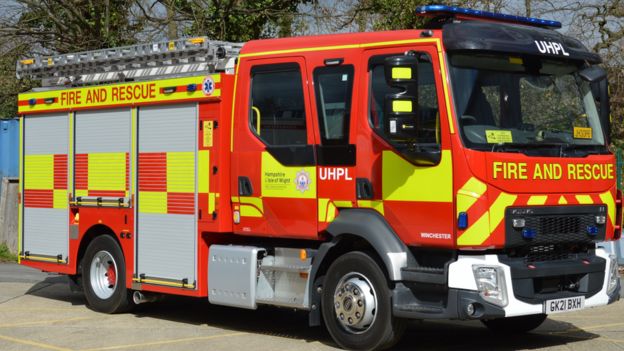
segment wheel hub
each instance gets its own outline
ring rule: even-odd
[[[336,316],[340,324],[347,330],[353,333],[361,333],[367,330],[374,322],[377,305],[376,295],[371,283],[362,275],[358,273],[349,273],[342,278],[337,286],[334,296],[334,308]]]
[[[118,273],[118,268],[114,259],[110,253],[106,251],[99,251],[94,256],[90,266],[90,284],[95,294],[102,299],[107,299],[111,297],[116,289]]]

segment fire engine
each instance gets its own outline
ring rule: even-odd
[[[24,265],[70,276],[73,287],[82,289],[90,309],[114,314],[167,293],[207,299],[212,304],[254,309],[263,304],[309,311],[310,326],[324,324],[337,344],[347,349],[369,350],[388,348],[400,338],[408,319],[480,320],[493,331],[526,332],[539,326],[549,314],[606,305],[619,299],[618,263],[597,243],[620,238],[622,221],[621,193],[616,188],[615,156],[609,151],[609,107],[606,76],[599,56],[587,50],[579,41],[556,32],[560,22],[430,4],[415,11],[429,20],[423,29],[256,40],[244,44],[216,41],[202,37],[19,60],[17,76],[42,80],[42,87],[18,96],[21,146],[20,159],[19,261]]]

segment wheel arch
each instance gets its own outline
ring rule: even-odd
[[[309,301],[311,302],[310,325],[315,326],[320,325],[320,295],[317,290],[322,286],[322,278],[333,261],[345,253],[358,250],[371,252],[380,265],[389,282],[402,280],[400,269],[416,261],[408,248],[399,238],[382,215],[372,209],[345,209],[340,212],[338,216],[327,228],[327,233],[331,236],[332,240],[321,244],[313,262],[309,290]]]
[[[123,248],[118,238],[115,233],[111,228],[106,225],[102,224],[95,224],[88,229],[82,237],[80,243],[76,259],[77,265],[77,274],[80,275],[81,273],[80,267],[86,251],[88,246],[95,238],[101,235],[106,235],[112,237],[117,244],[120,248],[123,255]]]

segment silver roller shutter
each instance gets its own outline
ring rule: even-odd
[[[85,191],[97,192],[92,196],[101,197],[111,196],[115,197],[126,196],[128,189],[129,166],[127,158],[130,152],[131,136],[131,109],[112,109],[114,110],[82,111],[76,113],[75,127],[76,131],[75,145],[76,161],[75,176],[77,195],[87,196]],[[117,192],[121,193],[116,196],[112,195]]]
[[[186,279],[191,286],[196,281],[197,257],[197,229],[196,206],[197,199],[196,176],[197,163],[196,159],[197,139],[197,108],[195,104],[176,105],[140,108],[138,114],[138,151],[137,242],[137,269],[140,276],[178,281]]]
[[[69,118],[67,113],[51,114],[24,117],[24,163],[23,224],[23,252],[34,257],[59,257],[63,260],[67,260],[69,243],[68,234],[69,220],[67,185],[67,157],[69,145]]]

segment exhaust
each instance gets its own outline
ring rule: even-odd
[[[134,291],[133,296],[133,302],[138,305],[143,303],[154,302],[160,299],[160,296],[155,294],[145,294],[140,291]]]

